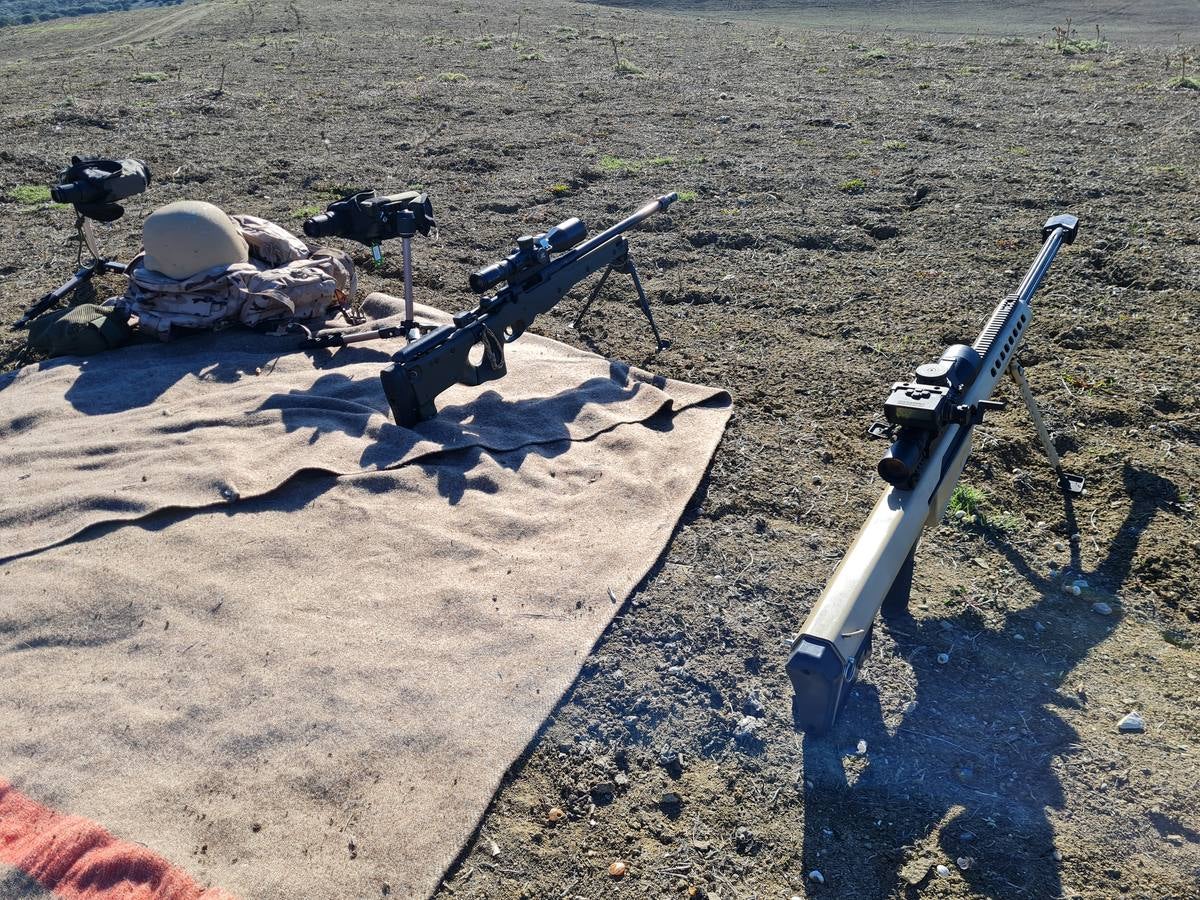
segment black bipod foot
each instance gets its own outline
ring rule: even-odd
[[[1082,475],[1060,472],[1059,475],[1059,481],[1060,485],[1065,492],[1074,495],[1082,495],[1085,490],[1085,479]]]

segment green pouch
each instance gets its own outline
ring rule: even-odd
[[[115,348],[127,342],[132,334],[128,313],[121,309],[93,304],[81,304],[44,316],[30,325],[28,343],[30,347],[51,357],[66,355],[88,355]]]

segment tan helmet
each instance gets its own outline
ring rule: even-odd
[[[144,267],[179,281],[208,269],[248,262],[248,246],[238,227],[229,216],[215,205],[201,201],[178,201],[159,208],[148,217],[143,224]]]

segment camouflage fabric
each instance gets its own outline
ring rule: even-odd
[[[272,320],[310,319],[324,316],[330,307],[346,305],[353,300],[357,285],[354,265],[347,253],[333,249],[319,249],[311,253],[302,241],[276,224],[251,216],[233,216],[250,248],[251,261],[209,269],[183,279],[172,279],[146,267],[142,256],[130,265],[128,290],[119,303],[137,317],[137,330],[153,333],[168,341],[174,327],[213,329],[239,322],[253,327]]]

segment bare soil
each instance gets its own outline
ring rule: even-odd
[[[665,557],[596,648],[576,686],[514,771],[440,893],[446,897],[808,897],[1197,898],[1200,879],[1200,544],[1195,527],[1200,446],[1200,184],[1200,91],[1167,87],[1184,65],[1171,51],[1116,44],[1065,56],[1043,40],[795,30],[778,24],[550,2],[295,2],[199,4],[0,31],[0,313],[6,321],[69,274],[76,256],[70,211],[29,198],[75,152],[142,156],[156,183],[103,238],[123,258],[137,250],[140,217],[171,199],[200,198],[297,227],[303,217],[349,188],[426,186],[440,211],[442,240],[416,247],[419,298],[451,309],[470,305],[465,273],[508,252],[514,237],[578,214],[596,229],[669,188],[686,198],[634,237],[635,251],[670,349],[657,355],[626,288],[612,288],[577,333],[572,301],[536,323],[543,333],[677,377],[730,388],[738,410],[711,471]],[[833,735],[813,741],[793,731],[784,663],[789,641],[881,488],[873,468],[882,448],[863,436],[893,382],[955,341],[970,341],[1034,255],[1045,217],[1066,210],[1082,218],[1080,240],[1059,256],[1037,301],[1023,362],[1068,466],[1089,478],[1087,495],[1065,508],[1019,399],[983,426],[963,481],[984,494],[975,516],[931,529],[920,547],[911,615],[880,625],[866,675]],[[398,249],[374,272],[358,247],[366,288],[398,292]],[[1116,721],[1134,709],[1146,718],[1145,734],[1118,734]],[[2,350],[16,348],[21,335],[4,329]]]

